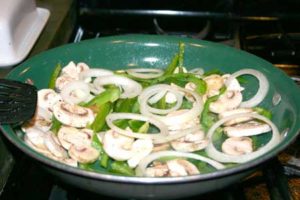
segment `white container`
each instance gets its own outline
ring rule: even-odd
[[[0,0],[0,67],[9,67],[17,64],[21,62],[28,54],[36,41],[47,21],[49,17],[50,13],[47,9],[39,8],[36,7],[35,0]]]

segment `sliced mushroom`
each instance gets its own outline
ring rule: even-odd
[[[66,126],[62,126],[59,130],[57,135],[60,142],[63,147],[68,150],[72,145],[73,144],[78,146],[85,145],[91,145],[91,141],[93,133],[94,132],[90,129],[79,129],[72,127]]]
[[[56,80],[55,85],[56,90],[60,91],[68,84],[74,81],[75,79],[71,77],[66,75],[61,75],[63,76],[59,76]]]
[[[224,94],[221,95],[217,101],[211,103],[209,107],[210,111],[214,112],[215,113],[221,113],[225,111],[231,110],[236,108],[241,104],[242,100],[242,95],[240,91],[227,90]]]
[[[149,177],[164,177],[169,175],[169,169],[167,165],[160,162],[153,162],[153,166],[147,168],[146,171],[146,176]]]
[[[42,89],[38,91],[38,106],[52,113],[54,104],[58,103],[56,102],[62,101],[62,100],[61,96],[52,89]]]
[[[204,138],[205,136],[204,132],[202,130],[198,130],[183,137],[173,141],[171,143],[172,148],[178,151],[185,152],[192,152],[203,149],[207,146],[209,142],[208,140]]]
[[[224,132],[230,137],[237,137],[248,136],[257,135],[271,131],[271,127],[268,124],[262,123],[255,121],[250,121],[248,122],[239,124],[232,126],[224,127]]]
[[[226,111],[223,112],[219,114],[219,118],[221,119],[227,117],[237,114],[254,113],[253,109],[251,108],[237,108],[237,109]],[[248,121],[252,119],[253,118],[247,117],[241,117],[237,118],[230,120],[223,124],[226,126],[229,126],[235,124]]]
[[[74,145],[72,145],[68,151],[71,158],[78,161],[80,163],[91,163],[95,162],[98,158],[100,154],[99,151],[92,147],[87,145],[78,146]]]
[[[206,82],[207,86],[207,93],[208,97],[213,96],[219,94],[219,90],[223,87],[224,83],[224,79],[219,75],[215,74],[207,76],[203,80]]]
[[[156,152],[165,150],[169,150],[171,147],[169,143],[163,143],[161,144],[155,144],[153,148],[152,152]]]
[[[235,78],[229,83],[231,84],[227,85],[227,90],[230,90],[243,91],[244,89],[240,84],[236,78]],[[222,75],[222,76],[224,83],[225,83],[227,79],[232,75],[229,74],[226,74]]]
[[[27,135],[24,135],[24,141],[29,147],[38,152],[46,156],[51,155],[52,155],[46,147],[40,148],[36,146],[28,139]]]
[[[50,132],[46,132],[45,135],[45,139],[44,141],[45,145],[48,149],[55,157],[60,158],[66,158],[68,157],[67,153],[63,147],[62,147],[58,141],[58,140],[54,134],[55,133]]]
[[[222,151],[227,154],[232,155],[241,155],[253,152],[252,141],[252,139],[248,137],[230,137],[223,142],[222,147]]]
[[[171,144],[172,148],[176,150],[176,151],[185,152],[192,152],[206,148],[209,142],[207,139],[204,139],[199,141],[193,142],[188,142],[172,141]]]
[[[196,166],[190,162],[186,160],[182,159],[175,159],[173,160],[167,161],[166,163],[169,169],[169,175],[172,176],[183,176],[199,174],[200,173]]]
[[[127,161],[129,166],[132,168],[134,168],[139,164],[140,160],[152,152],[153,148],[153,144],[152,140],[148,139],[139,139],[135,141],[132,146],[133,156]]]
[[[132,146],[134,142],[134,138],[128,137],[120,134],[112,130],[110,130],[106,132],[103,139],[103,147],[106,153],[111,157],[116,160],[120,161],[124,161],[130,159],[133,155]]]
[[[37,128],[45,132],[49,130],[51,128],[52,122],[52,114],[48,111],[38,106],[37,106],[35,114],[33,118],[23,124],[21,128],[25,133],[28,128]]]
[[[61,122],[66,125],[73,126],[73,127],[82,128],[93,122],[95,117],[91,109],[82,107],[77,105],[73,105],[63,102],[59,102],[53,106],[53,113],[56,118]]]
[[[64,76],[68,76],[73,78],[75,80],[79,80],[79,75],[80,73],[89,69],[89,66],[86,64],[82,62],[77,64],[77,65],[72,61],[70,62],[64,67],[63,67],[62,71],[62,75]]]
[[[77,167],[78,166],[78,162],[74,159],[70,158],[65,158],[67,159],[62,159],[61,162],[68,165],[73,167]]]
[[[34,128],[30,128],[26,129],[26,133],[24,137],[31,143],[36,147],[39,149],[44,150],[48,150],[44,142],[45,138],[45,132],[42,131],[42,130],[32,127]]]
[[[198,118],[196,118],[192,120],[184,123],[175,124],[175,122],[172,126],[168,126],[168,129],[171,130],[181,130],[191,128],[195,126],[198,126],[199,124],[200,123]],[[181,110],[177,110],[169,113],[165,116],[171,117],[173,116],[177,116],[183,114],[184,114],[190,110],[184,109],[179,109]],[[171,132],[170,134],[172,134]]]

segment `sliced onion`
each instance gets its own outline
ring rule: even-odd
[[[113,75],[114,74],[113,71],[107,70],[108,69],[92,68],[94,69],[89,69],[84,71],[79,74],[79,79],[84,81],[87,82],[91,82],[91,78],[94,77],[100,77],[109,75]]]
[[[172,126],[174,124],[181,124],[187,122],[196,118],[201,114],[203,106],[203,103],[201,98],[198,94],[194,92],[180,87],[172,86],[164,84],[159,84],[157,85],[151,86],[145,89],[140,95],[138,99],[140,106],[140,111],[143,115],[155,118],[163,122],[168,126]],[[148,101],[151,96],[156,93],[163,90],[167,90],[172,92],[173,94],[177,90],[178,95],[179,94],[183,92],[183,93],[187,93],[187,94],[195,99],[195,102],[193,102],[193,107],[189,110],[180,115],[172,116],[165,116],[157,115],[159,109],[150,108],[150,106],[148,106]],[[163,112],[160,112],[165,114],[169,112],[167,112],[161,111]],[[177,104],[175,108],[177,108],[179,104]],[[167,111],[171,111],[175,109],[171,109]],[[178,96],[179,99],[179,95]]]
[[[82,81],[73,81],[64,86],[61,92],[61,96],[65,102],[72,104],[77,104],[86,100],[90,97],[90,89],[88,84]],[[81,94],[79,96],[72,94],[72,93],[76,92],[80,91]]]
[[[154,95],[150,98],[148,99],[148,103],[153,104],[157,103],[157,102],[165,96],[167,92],[167,90],[162,90],[164,91],[159,91]]]
[[[140,106],[141,106],[143,110],[146,110],[151,113],[160,115],[167,114],[180,108],[182,104],[183,100],[183,97],[182,92],[181,92],[177,89],[174,87],[167,85],[162,84],[153,86],[147,88],[140,94],[139,99]],[[158,97],[164,97],[162,96],[163,92],[165,95],[167,92],[171,93],[175,96],[176,100],[176,103],[172,108],[168,109],[159,109],[151,107],[148,104],[149,101],[152,102],[155,100],[155,102],[158,98],[159,101]]]
[[[204,69],[202,68],[196,68],[192,69],[188,72],[190,73],[201,76],[204,74]]]
[[[160,69],[150,68],[136,68],[132,69],[129,69],[125,71],[130,75],[138,78],[149,79],[160,77],[162,74],[163,76],[164,71]]]
[[[126,77],[121,76],[117,75],[109,75],[107,76],[99,77],[95,79],[93,83],[96,88],[102,88],[102,86],[112,84],[114,84],[121,87],[123,90],[122,95],[121,93],[120,98],[133,98],[139,95],[142,91],[142,86],[137,82],[133,80]]]
[[[261,103],[266,96],[268,92],[269,88],[269,83],[265,75],[262,73],[256,70],[252,69],[242,69],[244,70],[240,70],[234,73],[226,80],[225,85],[228,86],[230,85],[231,81],[232,81],[237,77],[242,75],[249,74],[254,76],[258,79],[259,83],[259,87],[257,93],[250,99],[241,103],[240,107],[244,107],[248,108],[257,106],[260,102]]]
[[[131,137],[143,139],[156,139],[162,137],[164,137],[168,135],[168,130],[165,124],[153,118],[145,116],[139,114],[127,113],[110,113],[106,118],[106,122],[109,127],[118,133],[126,136]],[[159,133],[153,134],[147,134],[143,133],[133,132],[129,130],[125,130],[118,127],[113,123],[115,120],[119,120],[121,119],[130,119],[148,122],[154,125],[159,129]]]
[[[223,118],[216,122],[209,130],[207,134],[208,139],[211,141],[207,147],[206,150],[208,156],[217,161],[225,163],[243,163],[254,159],[264,154],[269,151],[274,147],[280,142],[280,136],[279,132],[277,128],[270,120],[263,116],[253,113],[245,113],[243,114],[238,114]],[[230,120],[232,120],[236,118],[242,118],[240,117],[255,118],[262,121],[263,121],[268,124],[269,124],[272,130],[272,137],[268,143],[262,147],[261,147],[257,150],[253,152],[237,156],[231,155],[226,154],[216,149],[212,141],[213,135],[216,129],[226,122]]]
[[[158,151],[160,152],[155,152],[143,158],[140,162],[136,169],[136,175],[139,176],[146,176],[146,170],[148,165],[154,161],[160,158],[164,157],[168,157],[172,156],[179,157],[188,158],[202,161],[207,163],[215,168],[219,170],[223,169],[226,167],[224,165],[218,162],[203,156],[197,155],[199,154],[181,152],[173,151]]]

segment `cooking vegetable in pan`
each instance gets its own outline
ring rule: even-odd
[[[280,142],[280,136],[276,126],[272,123],[270,111],[258,106],[264,99],[268,93],[269,85],[268,80],[262,72],[252,69],[243,69],[230,74],[224,74],[218,71],[206,72],[199,68],[187,71],[184,66],[184,43],[180,43],[178,52],[165,70],[154,68],[136,68],[114,71],[90,68],[87,64],[71,62],[62,68],[58,67],[55,69],[48,88],[42,89],[38,92],[38,105],[35,117],[23,125],[24,134],[24,141],[35,150],[48,157],[71,166],[94,171],[99,170],[129,176],[145,176],[156,177],[193,175],[218,170],[255,159],[271,149]],[[250,75],[255,77],[259,84],[258,91],[248,101],[243,98],[244,89],[238,78],[244,75]],[[262,134],[272,134],[267,144],[256,144],[254,137]]]

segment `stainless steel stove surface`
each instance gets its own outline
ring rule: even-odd
[[[218,0],[208,1],[181,1],[175,0],[159,1],[130,1],[118,1],[106,0],[102,1],[90,0],[81,0],[78,4],[78,23],[70,42],[76,42],[86,39],[111,35],[137,33],[171,35],[177,35],[183,37],[190,37],[223,43],[252,53],[269,61],[286,72],[296,81],[300,79],[300,13],[300,3],[295,0],[281,1],[261,0],[249,1]],[[266,163],[254,174],[239,183],[219,191],[189,199],[226,199],[230,200],[241,199],[300,199],[300,152],[297,147],[300,143],[299,139],[276,158]],[[60,199],[64,200],[99,199],[112,199],[111,197],[101,196],[66,185],[42,170],[37,163],[14,150],[17,157],[13,172],[2,194],[0,199],[46,199],[53,200]]]

